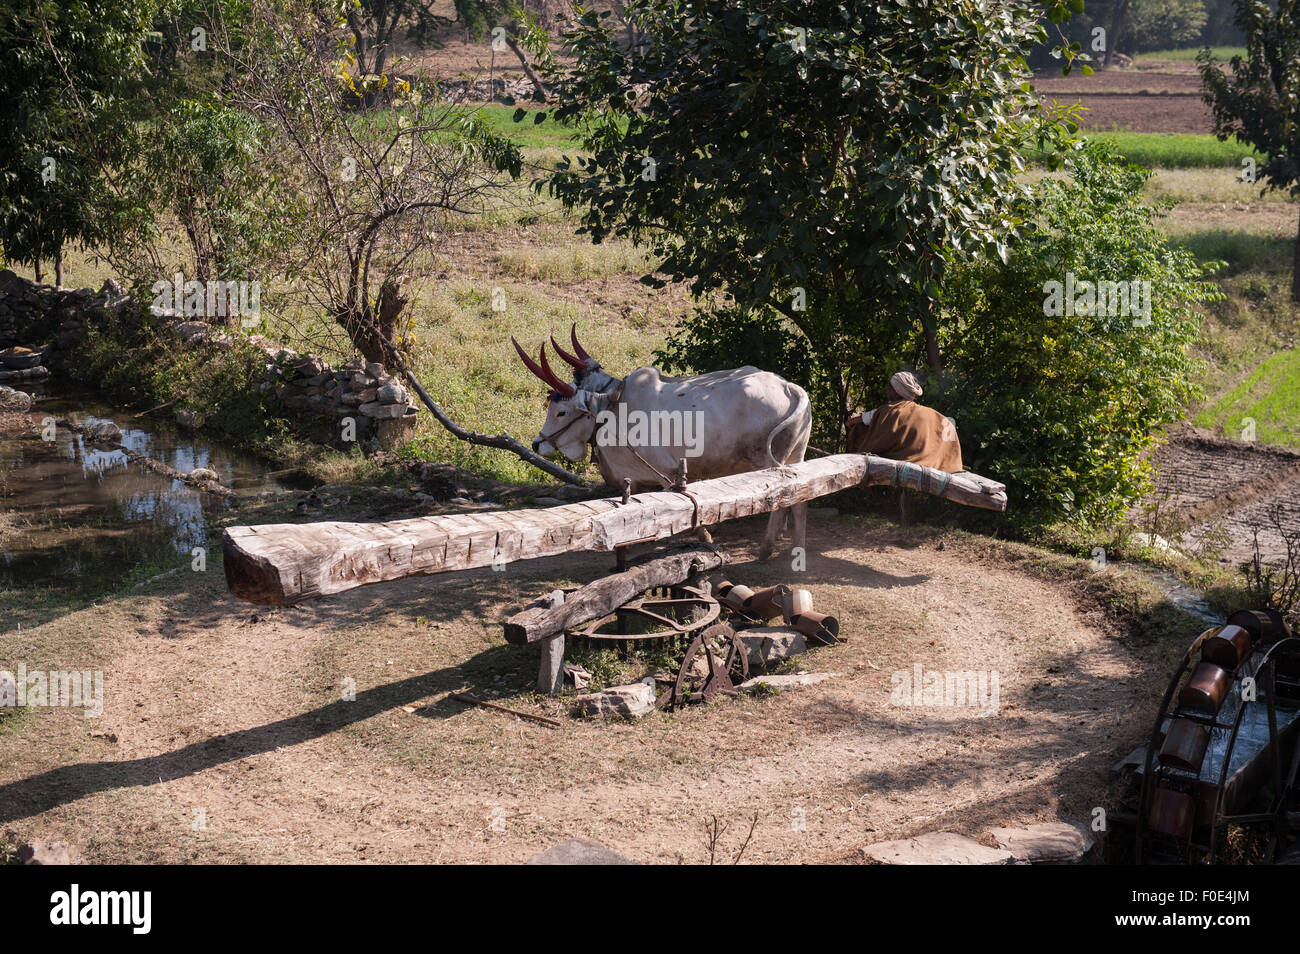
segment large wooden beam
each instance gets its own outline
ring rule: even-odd
[[[333,522],[232,527],[222,533],[226,576],[230,592],[250,602],[282,605],[375,582],[495,565],[577,551],[611,551],[620,545],[663,539],[699,527],[768,512],[859,485],[888,484],[910,487],[970,505],[1004,511],[1007,500],[1002,486],[970,474],[949,475],[913,464],[854,454],[840,454],[783,467],[690,483],[686,493],[663,491],[633,495],[627,504],[614,497],[534,510],[496,511],[426,517],[372,524]]]

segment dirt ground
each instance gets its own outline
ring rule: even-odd
[[[1109,130],[1114,128],[1157,133],[1208,133],[1212,131],[1212,115],[1202,98],[1200,78],[1194,62],[1158,62],[1135,68],[1103,70],[1086,77],[1077,71],[1063,78],[1057,70],[1042,70],[1034,77],[1034,87],[1044,101],[1065,104],[1080,102],[1089,109],[1083,115],[1084,126],[1090,129]]]
[[[742,860],[749,862],[855,861],[868,843],[934,829],[980,835],[991,826],[1061,818],[1083,822],[1103,800],[1107,768],[1144,732],[1154,677],[1191,632],[1148,643],[1127,638],[1073,582],[1043,572],[1044,554],[954,532],[823,515],[811,518],[807,575],[817,608],[838,615],[849,642],[800,657],[806,670],[841,674],[821,684],[612,725],[573,720],[569,702],[532,695],[539,650],[505,646],[498,621],[538,593],[604,573],[607,555],[570,556],[486,571],[385,583],[286,610],[252,607],[227,595],[219,571],[163,578],[129,594],[6,637],[2,659],[61,669],[103,668],[106,688],[102,718],[66,709],[32,709],[0,722],[0,827],[23,839],[65,839],[99,862],[517,862],[571,837],[590,837],[640,862],[708,862],[707,822],[724,824],[715,858],[731,862],[753,830]],[[972,708],[891,706],[892,673],[931,670],[997,670],[1001,704],[993,715]],[[729,578],[755,585],[797,577],[783,562],[751,563],[758,521],[725,526],[717,537],[734,555]],[[452,691],[469,691],[564,720],[559,730],[455,703]],[[340,700],[346,679],[355,680],[355,701]]]
[[[1157,451],[1156,493],[1167,495],[1170,517],[1200,528],[1218,523],[1230,536],[1221,561],[1234,567],[1251,558],[1254,552],[1254,532],[1258,529],[1261,555],[1267,562],[1285,559],[1285,543],[1271,515],[1276,510],[1283,532],[1300,534],[1300,454],[1249,442],[1228,440],[1192,427],[1181,431]]]

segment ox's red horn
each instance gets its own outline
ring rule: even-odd
[[[555,351],[561,358],[574,368],[578,370],[583,370],[588,366],[586,362],[566,352],[555,340],[551,335],[550,340]]]
[[[541,347],[540,355],[542,368],[546,376],[544,379],[560,394],[565,397],[572,397],[575,393],[575,387],[557,377],[550,367],[545,352],[545,343]]]
[[[524,364],[532,373],[546,384],[551,385],[551,382],[546,373],[524,350],[512,336],[511,341]]]
[[[576,321],[571,325],[571,339],[576,355],[584,362],[593,362],[588,354],[583,348],[577,338],[576,333]]]

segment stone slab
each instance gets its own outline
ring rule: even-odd
[[[564,842],[534,856],[526,861],[525,865],[632,865],[637,863],[593,841],[579,838]]]
[[[1001,848],[1011,852],[1016,862],[1024,864],[1071,864],[1080,861],[1091,849],[1095,841],[1090,832],[1068,823],[1055,822],[1034,824],[1021,828],[992,828],[991,833]]]
[[[950,832],[932,832],[912,838],[877,843],[862,849],[868,860],[887,865],[1006,865],[1014,862],[1011,851],[986,847],[965,836]]]

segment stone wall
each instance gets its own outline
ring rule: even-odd
[[[46,351],[42,363],[56,375],[72,365],[89,326],[113,324],[133,328],[161,322],[163,328],[191,346],[233,347],[247,342],[265,353],[264,378],[258,386],[263,393],[273,393],[300,436],[335,445],[346,444],[348,418],[353,422],[352,433],[356,441],[390,447],[412,437],[419,410],[405,387],[380,364],[356,358],[336,370],[320,358],[280,346],[259,335],[236,335],[219,326],[170,314],[151,316],[110,279],[97,292],[91,289],[66,290],[31,282],[6,269],[0,271],[0,350],[15,344]],[[202,425],[201,412],[183,408],[175,412],[178,425],[193,429]]]

